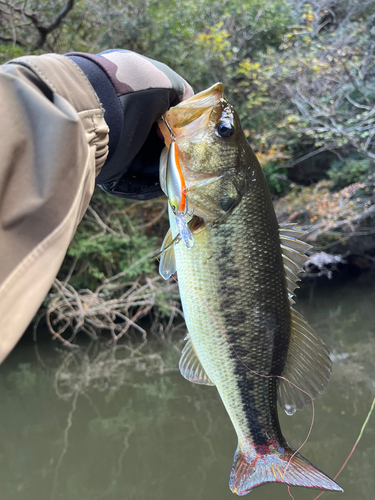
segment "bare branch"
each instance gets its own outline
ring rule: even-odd
[[[0,10],[4,13],[12,24],[13,14],[16,13],[31,21],[30,26],[32,25],[39,31],[39,36],[35,44],[36,48],[42,48],[46,41],[48,34],[57,29],[63,20],[73,8],[76,0],[68,0],[49,24],[44,25],[37,13],[25,10],[25,4],[20,7],[17,7],[5,1],[1,0],[0,4],[6,7]],[[5,35],[1,35],[0,40],[9,41],[23,45],[14,35],[13,38],[5,37]]]
[[[297,159],[290,163],[285,165],[283,163],[282,167],[285,168],[291,168],[298,164],[299,163],[322,152],[327,151],[332,151],[333,147],[333,145],[326,145],[309,153]]]
[[[47,35],[57,28],[61,24],[62,20],[66,17],[74,5],[75,0],[68,0],[66,4],[62,8],[49,25],[45,26],[41,26],[35,15],[35,21],[31,18],[35,26],[38,30],[40,34],[38,39],[36,43],[36,48],[42,48],[46,40]]]

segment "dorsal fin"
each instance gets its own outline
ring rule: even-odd
[[[164,239],[161,247],[160,254],[159,272],[162,277],[166,280],[170,278],[176,271],[176,265],[175,254],[172,235],[171,229],[169,229]]]
[[[279,224],[280,231],[281,230],[293,230],[298,231],[293,228],[295,228],[297,224],[295,223],[281,223],[283,224]]]
[[[296,264],[296,265],[299,269],[299,273],[302,269],[303,264],[309,259],[305,256],[305,255],[295,250],[291,247],[281,244],[282,251],[283,255]]]
[[[313,398],[322,393],[327,384],[330,377],[332,363],[327,349],[322,341],[306,321],[298,312],[291,308],[291,334],[286,364],[282,376],[297,386],[296,388],[285,380],[280,379],[278,385],[278,401],[281,407],[289,414],[293,414],[296,409],[301,409],[312,400],[309,396],[297,388],[298,387],[307,393]]]
[[[282,375],[296,386],[291,385],[285,380],[279,380],[278,387],[278,400],[281,407],[289,414],[293,414],[297,409],[301,409],[311,401],[309,395],[313,398],[322,392],[327,384],[331,373],[331,361],[327,350],[321,340],[303,317],[291,307],[291,334],[286,365]],[[292,306],[295,287],[298,288],[297,281],[301,281],[297,274],[303,271],[302,266],[309,258],[303,254],[312,247],[298,238],[303,232],[295,229],[295,224],[279,224],[279,234],[289,299]]]
[[[287,286],[291,303],[295,302],[291,299],[294,295],[294,289],[298,288],[297,281],[300,281],[298,274],[303,271],[302,266],[309,258],[304,255],[312,246],[298,239],[298,237],[304,232],[294,229],[295,224],[291,224],[280,224],[279,229],[280,245],[281,247]]]
[[[179,364],[179,368],[181,373],[183,377],[191,382],[198,384],[205,385],[214,385],[209,378],[204,370],[198,357],[195,350],[191,340],[190,335],[188,335],[187,342],[183,348]]]
[[[308,250],[313,247],[312,246],[300,240],[290,236],[284,235],[283,231],[281,234],[280,232],[280,237],[281,245],[286,247],[299,253],[305,254],[307,250]]]

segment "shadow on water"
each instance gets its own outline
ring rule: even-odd
[[[174,345],[154,346],[139,346],[135,351],[123,345],[110,350],[93,345],[85,351],[67,352],[56,348],[56,344],[49,341],[39,345],[39,356],[35,355],[34,347],[26,343],[20,344],[0,368],[0,465],[1,499],[54,500],[136,499],[141,500],[199,500],[234,499],[228,488],[229,473],[236,444],[236,436],[215,389],[191,384],[183,379],[177,371],[178,353]],[[334,366],[331,381],[325,393],[315,401],[315,425],[311,436],[302,453],[330,476],[334,476],[350,452],[369,409],[375,390],[375,346],[374,323],[375,288],[357,288],[347,285],[339,289],[325,288],[311,298],[298,300],[298,308],[322,336],[332,352]],[[375,416],[372,416],[356,451],[338,481],[346,491],[339,498],[372,500],[375,487],[373,468],[375,461]],[[287,440],[297,448],[307,435],[311,417],[311,408],[292,416],[281,415],[281,425]],[[289,499],[286,487],[281,485],[266,485],[250,494],[254,500],[276,499]],[[291,488],[296,500],[313,500],[317,492]],[[326,493],[325,498],[332,498],[336,494]]]

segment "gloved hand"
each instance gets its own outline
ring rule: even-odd
[[[168,109],[193,95],[193,90],[185,80],[164,64],[127,50],[113,49],[96,55],[80,53],[65,54],[79,65],[93,86],[105,110],[105,119],[110,129],[109,146],[109,155],[96,181],[105,191],[118,196],[136,199],[149,199],[163,194],[159,182],[159,159],[164,143],[157,133],[157,122]]]

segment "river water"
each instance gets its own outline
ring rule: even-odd
[[[184,380],[177,371],[178,351],[182,344],[175,335],[175,343],[161,346],[153,342],[135,352],[125,347],[106,349],[93,345],[85,350],[73,353],[65,351],[52,341],[39,343],[36,350],[32,343],[22,342],[0,368],[0,500],[101,500],[228,500],[236,498],[228,489],[229,474],[236,445],[236,436],[215,388],[194,385]],[[351,285],[346,285],[339,288],[327,287],[298,300],[298,308],[321,335],[330,349],[334,361],[332,378],[324,394],[315,401],[315,421],[312,433],[302,452],[312,462],[332,477],[340,468],[355,442],[370,407],[375,391],[375,288]],[[345,490],[344,494],[325,493],[324,498],[368,500],[375,498],[375,411],[353,456],[337,481]],[[296,448],[302,443],[308,431],[312,414],[309,408],[290,417],[281,414],[281,426],[288,441]],[[286,486],[278,484],[264,485],[250,494],[253,500],[290,499]],[[295,500],[313,500],[318,493],[300,488],[290,488]]]

